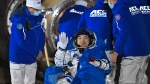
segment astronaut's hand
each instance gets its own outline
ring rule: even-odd
[[[37,62],[38,61],[42,58],[43,54],[44,53],[40,50],[39,49],[39,53],[37,57],[36,58]]]
[[[59,36],[59,42],[57,44],[57,50],[60,46],[60,48],[65,49],[66,49],[68,42],[68,37],[67,37],[65,32],[62,32]]]
[[[107,59],[96,59],[92,57],[88,60],[90,60],[90,62],[88,62],[96,67],[106,70],[109,69],[109,64]]]
[[[88,62],[96,67],[99,67],[101,64],[101,62],[96,60],[92,61]]]
[[[71,83],[73,79],[72,76],[68,75],[64,75],[64,76],[58,78],[58,80],[56,84],[70,84]]]
[[[63,79],[59,79],[56,84],[70,84],[67,80],[66,78],[61,78]]]

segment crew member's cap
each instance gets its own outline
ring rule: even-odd
[[[42,5],[41,0],[26,0],[26,6],[29,7],[30,7],[41,10],[46,8],[43,6]]]

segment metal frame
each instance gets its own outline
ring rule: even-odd
[[[6,14],[7,27],[8,29],[9,34],[11,34],[11,30],[10,32],[12,24],[9,19],[11,15],[11,13],[15,10],[20,6],[23,6],[23,2],[25,2],[25,0],[11,0],[9,4],[7,9],[5,10],[7,10],[5,14]]]
[[[48,28],[47,26],[48,30],[48,39],[49,39],[48,43],[51,49],[55,51],[56,49],[56,45],[55,40],[56,36],[56,32],[58,32],[57,29],[58,23],[60,18],[62,14],[60,13],[64,13],[65,10],[70,7],[73,6],[76,0],[66,0],[59,5],[57,7],[54,11],[50,20],[50,23],[48,23]],[[84,0],[87,1],[89,3],[91,3],[91,5],[95,5],[93,4],[97,1],[95,0]]]

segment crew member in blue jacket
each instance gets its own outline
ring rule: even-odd
[[[78,28],[82,28],[83,27],[88,28],[94,32],[95,33],[103,39],[101,40],[107,40],[107,50],[112,50],[113,46],[112,48],[111,29],[111,22],[110,24],[111,16],[111,11],[109,7],[104,4],[104,0],[98,0],[95,5],[96,6],[87,9],[83,14],[80,19],[78,26]]]
[[[115,39],[114,47],[115,47],[114,53],[111,56],[111,58],[112,62],[116,62],[116,61],[118,54],[123,54],[123,58],[121,63],[121,67],[119,80],[119,84],[147,84],[147,81],[143,81],[142,77],[143,78],[144,77],[146,68],[147,68],[148,58],[150,47],[149,39],[148,37],[146,25],[140,10],[136,7],[138,6],[137,1],[140,1],[138,0],[119,0],[115,3],[110,5],[114,5],[113,10],[114,18],[113,23],[113,32]],[[111,0],[109,1],[114,1],[112,0]]]
[[[137,7],[136,5],[137,9],[138,7],[141,12],[143,16],[147,30],[148,37],[149,39],[149,43],[150,41],[150,24],[149,26],[150,20],[150,11],[148,11],[150,7],[147,2],[147,0],[137,0],[136,3],[138,5]],[[144,74],[144,77],[142,79],[143,83],[147,84],[148,78],[146,74]],[[148,67],[144,67],[143,70],[146,70],[147,68]],[[147,66],[148,66],[148,63],[150,62],[146,61],[149,62],[144,65]],[[150,55],[149,54],[149,56],[150,56]]]
[[[45,33],[44,29],[41,24],[43,17],[41,14],[40,10],[45,8],[41,5],[41,0],[26,0],[26,6],[22,8],[17,9],[15,12],[13,12],[10,19],[12,23],[12,25],[10,37],[9,59],[10,63],[11,81],[12,84],[35,84],[35,80],[36,76],[37,64],[36,62],[38,59],[39,61],[42,56],[44,51],[45,37]]]
[[[140,0],[136,2],[139,6],[137,6],[140,10],[143,15],[145,23],[147,30],[147,32],[149,39],[150,42],[150,24],[149,26],[150,20],[150,11],[148,11],[150,8],[150,7],[147,2],[146,0]]]
[[[102,40],[106,42],[107,46],[106,49],[106,53],[109,59],[110,57],[110,53],[111,53],[113,49],[112,40],[113,42],[112,27],[112,15],[113,17],[111,10],[107,4],[103,2],[105,1],[103,0],[97,0],[97,2],[96,2],[94,7],[88,8],[83,14],[80,19],[78,26],[80,28],[84,27],[88,28],[98,35],[98,36],[102,38]],[[108,82],[112,84],[114,84],[114,80],[115,76],[116,65],[115,63],[111,63],[113,70],[112,68],[112,73],[106,77],[106,80],[107,84]]]
[[[63,15],[60,19],[58,26],[58,31],[59,33],[64,32],[66,33],[68,38],[70,39],[73,35],[77,29],[77,26],[80,19],[80,17],[84,12],[87,8],[87,2],[84,0],[77,0],[76,2],[75,0],[75,5],[74,6],[69,8],[65,11]],[[59,36],[56,41],[57,43],[59,38]]]

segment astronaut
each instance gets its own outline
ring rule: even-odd
[[[94,83],[101,84],[105,84],[105,77],[110,71],[110,64],[107,57],[105,53],[105,50],[106,46],[103,40],[98,37],[90,30],[86,28],[79,28],[75,33],[73,37],[70,41],[68,39],[68,37],[66,37],[66,33],[62,32],[59,36],[59,41],[57,45],[58,47],[57,51],[55,55],[55,62],[56,66],[67,66],[68,68],[68,72],[69,72],[71,77],[65,77],[59,80],[58,79],[58,84],[63,84],[63,83],[68,81],[70,83],[75,84],[83,83],[88,84],[96,84]],[[70,50],[66,49],[71,45],[71,46],[73,45],[74,47],[75,48]],[[73,81],[69,79],[72,77],[73,79],[74,77]],[[69,83],[64,83],[64,84],[68,84]],[[67,42],[69,41],[69,43]]]

